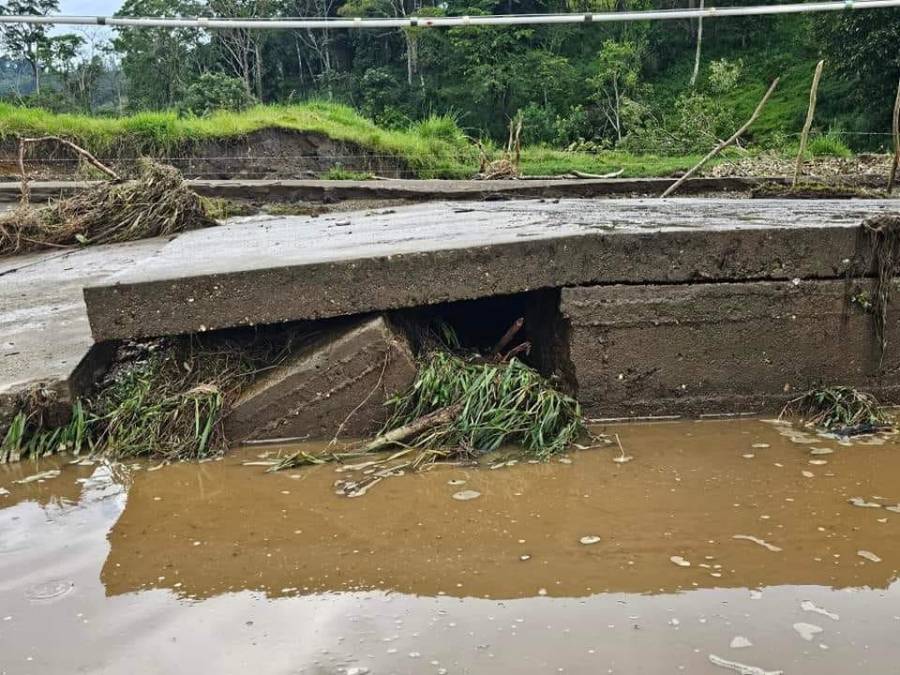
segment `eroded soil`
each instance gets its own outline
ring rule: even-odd
[[[336,466],[322,466],[275,474],[241,463],[258,458],[261,448],[238,450],[221,461],[163,467],[75,466],[54,460],[0,468],[0,553],[0,673],[138,672],[295,673],[724,673],[734,662],[786,673],[894,672],[900,655],[900,583],[900,508],[900,454],[894,436],[866,438],[849,445],[757,420],[619,426],[603,430],[618,435],[631,462],[617,463],[618,447],[580,452],[547,464],[522,463],[497,469],[450,466],[385,480],[361,498],[334,495]],[[61,475],[23,484],[14,482],[60,465]],[[467,502],[451,498],[463,489],[481,493]]]

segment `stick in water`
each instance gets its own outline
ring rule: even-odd
[[[805,122],[801,132],[800,145],[797,157],[792,183],[792,190],[796,188],[799,178],[802,166],[803,159],[806,149],[808,136],[813,122],[817,98],[817,92],[824,64],[824,60],[820,60],[816,67],[811,87],[809,99],[809,106]]]
[[[422,416],[405,425],[384,433],[360,449],[360,453],[376,452],[389,446],[403,441],[408,438],[416,436],[431,428],[454,420],[462,410],[462,404],[455,404],[437,410]]]
[[[663,198],[667,197],[677,190],[684,182],[692,176],[710,160],[730,145],[734,143],[755,121],[775,89],[779,82],[780,78],[776,78],[772,83],[749,119],[729,138],[722,142],[711,151],[693,167],[667,189],[662,195]]]

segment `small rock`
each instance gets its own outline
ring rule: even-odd
[[[601,537],[593,535],[588,536],[584,536],[579,539],[580,543],[584,545],[589,545],[597,543],[601,541]]]
[[[632,456],[625,455],[621,455],[616,457],[615,458],[614,456],[613,461],[619,463],[626,463],[631,461],[635,458]]]
[[[801,471],[802,476],[806,478],[813,478],[814,474],[813,473],[809,471],[805,470]]]
[[[811,465],[815,465],[819,466],[828,464],[827,460],[821,459],[811,459],[807,462]]]
[[[681,567],[690,567],[691,563],[687,560],[681,556],[671,556],[670,559],[671,562]]]
[[[477,498],[481,496],[480,492],[473,490],[464,490],[453,494],[452,498],[459,501],[466,501],[471,500]]]
[[[834,451],[832,449],[825,447],[812,447],[809,452],[809,454],[814,455],[826,455],[833,454]]]
[[[755,456],[755,454],[751,453],[746,453],[742,455],[743,458],[748,459],[753,459]]]
[[[448,480],[447,484],[453,486],[465,485],[466,481],[462,479],[450,479],[452,480]]]
[[[751,447],[755,449],[766,449],[770,447],[770,444],[766,443],[753,443]]]
[[[531,559],[531,555],[527,554],[523,554],[519,556],[519,559],[522,561],[527,561]]]
[[[736,649],[747,648],[753,646],[753,643],[747,638],[743,636],[736,636],[731,640],[730,646],[732,649]]]

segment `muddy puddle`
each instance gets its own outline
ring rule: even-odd
[[[894,673],[900,660],[900,507],[900,454],[895,437],[877,437],[848,445],[756,420],[631,425],[612,428],[632,461],[617,463],[618,448],[571,453],[568,460],[491,469],[451,466],[385,480],[363,497],[351,499],[334,494],[335,466],[319,466],[276,474],[241,464],[260,455],[259,448],[236,451],[220,461],[160,468],[88,465],[49,461],[0,468],[0,673],[656,673]],[[17,482],[59,467],[60,475]],[[452,496],[467,490],[479,495],[463,501]]]

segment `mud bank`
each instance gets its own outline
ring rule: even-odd
[[[635,460],[620,466],[609,450],[572,453],[572,463],[524,464],[497,470],[450,467],[395,478],[358,500],[333,495],[334,467],[316,467],[278,475],[240,464],[260,452],[239,451],[218,462],[173,465],[148,472],[148,466],[60,465],[61,475],[39,482],[13,482],[58,465],[56,460],[0,468],[0,554],[0,636],[6,673],[247,672],[451,674],[456,673],[727,673],[722,660],[774,671],[823,675],[892,672],[900,654],[896,638],[900,516],[884,507],[900,503],[900,449],[891,438],[845,446],[818,437],[796,444],[769,423],[746,421],[611,426]],[[451,480],[480,491],[482,497],[466,502],[453,501]],[[808,463],[812,446],[832,448],[825,465]],[[848,503],[857,495],[883,506],[863,508]],[[755,537],[781,549],[776,552],[737,535]],[[880,563],[861,557],[859,550],[878,554]]]
[[[251,132],[244,135],[176,144],[164,152],[147,151],[123,141],[119,146],[102,154],[101,160],[125,177],[136,171],[137,160],[142,156],[149,156],[176,167],[188,178],[247,178],[251,179],[313,177],[337,168],[349,171],[397,178],[414,177],[414,173],[402,157],[367,149],[353,143],[336,140],[319,133],[270,128]],[[51,143],[44,143],[29,152],[26,167],[32,177],[46,179],[65,179],[79,176],[88,177],[92,175],[70,152]],[[0,176],[18,177],[17,144],[13,138],[0,142]]]

